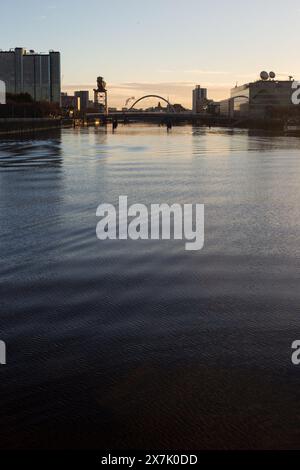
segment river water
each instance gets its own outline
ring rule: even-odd
[[[300,139],[249,133],[245,130],[210,129],[175,126],[169,134],[163,127],[120,126],[115,134],[102,128],[68,129],[15,140],[2,138],[0,145],[0,337],[7,344],[7,366],[0,366],[1,435],[0,446],[4,448],[146,448],[167,449],[254,448],[297,448],[300,441],[300,368],[291,363],[291,343],[300,337],[300,211]],[[96,237],[96,208],[103,202],[117,205],[119,195],[127,195],[129,204],[176,203],[205,204],[205,245],[201,251],[185,251],[183,241],[99,241]]]

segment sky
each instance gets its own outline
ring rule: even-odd
[[[300,2],[296,0],[209,0],[111,0],[106,2],[93,0],[12,0],[8,1],[1,0],[0,5],[1,10],[0,49],[5,50],[16,47],[23,47],[44,53],[52,49],[61,51],[63,90],[70,93],[78,89],[94,89],[97,76],[103,76],[108,84],[109,106],[123,107],[127,98],[134,97],[138,98],[146,94],[158,94],[170,99],[171,103],[180,103],[191,108],[192,90],[196,83],[207,88],[209,97],[216,100],[228,97],[230,88],[256,79],[262,70],[275,71],[279,79],[286,79],[289,74],[300,80],[299,40]]]

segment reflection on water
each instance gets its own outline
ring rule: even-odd
[[[141,126],[120,126],[114,135],[102,129],[76,129],[40,134],[35,137],[0,141],[0,308],[0,338],[8,344],[8,365],[1,369],[1,424],[5,432],[1,437],[1,446],[16,447],[179,448],[297,448],[300,436],[298,392],[300,373],[290,362],[290,345],[299,335],[300,218],[298,209],[300,166],[300,139],[255,134],[240,130],[175,127],[168,135],[164,128]],[[128,195],[129,203],[204,203],[206,207],[206,242],[202,252],[186,252],[181,241],[162,242],[100,241],[96,238],[96,207],[105,202],[116,204],[121,194]]]
[[[48,132],[44,132],[37,138],[38,134],[26,134],[21,137],[16,137],[2,138],[0,142],[1,148],[0,168],[3,167],[17,169],[21,169],[25,166],[37,167],[38,166],[52,166],[61,164],[61,129],[55,129]]]

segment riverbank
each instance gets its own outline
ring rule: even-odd
[[[238,120],[222,119],[210,116],[193,116],[193,118],[184,116],[172,116],[171,120],[156,114],[152,114],[139,116],[137,120],[135,115],[130,118],[120,115],[114,120],[120,124],[135,124],[139,123],[157,125],[168,125],[174,126],[195,125],[199,126],[235,128],[270,132],[281,133],[284,127],[282,122],[278,120]],[[89,119],[75,122],[73,119],[51,118],[0,118],[0,138],[3,136],[17,135],[63,128],[88,125],[89,126],[101,125],[105,126],[112,123],[112,115],[102,121],[93,121],[89,115]]]
[[[55,129],[63,127],[68,127],[72,124],[72,120],[63,120],[60,118],[0,118],[0,136],[12,135],[16,134],[16,135],[25,133]]]

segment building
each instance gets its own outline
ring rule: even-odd
[[[293,91],[294,91],[292,87],[293,83],[293,79],[282,81],[267,78],[239,86],[234,87],[231,91],[231,97],[227,100],[223,100],[220,104],[220,114],[232,117],[237,116],[248,118],[256,118],[260,119],[267,118],[273,110],[287,109],[293,107],[291,99]],[[270,77],[265,71],[263,77]],[[275,78],[275,74],[271,75]]]
[[[88,110],[92,110],[94,108],[94,104],[92,100],[89,100],[89,91],[77,91],[72,95],[68,95],[68,93],[62,92],[61,95],[61,106],[64,111],[82,111],[84,112]]]
[[[229,102],[228,107],[229,105],[229,116],[232,117],[237,114],[245,116],[249,115],[249,106],[250,92],[250,88],[252,84],[246,84],[241,86],[237,86],[231,89],[230,97],[227,101]]]
[[[207,89],[205,88],[201,88],[201,86],[197,85],[195,89],[193,91],[193,113],[200,113],[205,111],[205,108],[207,104]]]
[[[36,53],[32,50],[28,51],[22,48],[16,48],[9,51],[0,51],[0,80],[4,81],[6,85],[6,92],[14,94],[27,93],[36,101],[46,101],[60,104],[61,92],[61,77],[60,56],[59,52],[50,51],[49,54],[40,53]]]
[[[76,100],[77,106],[78,111],[86,111],[89,107],[89,91],[75,91],[74,94]]]
[[[180,103],[174,103],[173,106],[173,110],[178,113],[183,112],[187,112],[187,109],[183,107]]]
[[[69,96],[68,93],[61,93],[61,107],[65,110],[74,110],[76,107],[76,101],[74,96]]]
[[[234,101],[229,98],[230,99],[225,99],[220,101],[219,103],[220,107],[220,115],[225,117],[233,117],[233,105]]]

